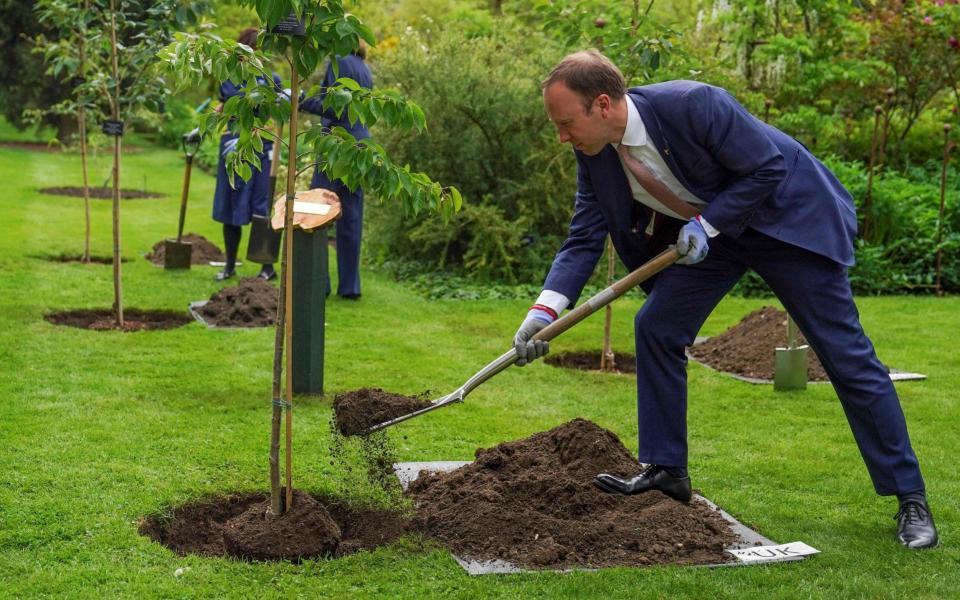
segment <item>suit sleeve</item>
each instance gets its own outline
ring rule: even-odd
[[[732,176],[728,184],[705,208],[702,215],[714,228],[735,239],[743,232],[754,213],[766,199],[772,195],[786,174],[786,165],[784,157],[772,140],[764,133],[765,126],[749,113],[726,91],[710,86],[703,86],[692,92],[691,126],[696,139]]]
[[[588,171],[578,154],[578,188],[575,199],[575,209],[567,238],[556,255],[544,284],[544,289],[560,293],[570,299],[569,309],[574,306],[604,250],[604,243],[608,230],[605,220],[599,206]]]

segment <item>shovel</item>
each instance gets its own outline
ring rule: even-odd
[[[799,390],[805,389],[807,384],[807,367],[808,345],[797,345],[797,327],[792,318],[788,316],[787,325],[787,348],[776,347],[774,382],[774,389],[778,391]]]
[[[550,341],[579,323],[638,285],[676,262],[680,257],[675,247],[670,247],[626,276],[616,281],[602,291],[534,335],[533,340]],[[418,410],[372,426],[364,433],[371,433],[456,402],[463,401],[468,394],[477,387],[516,362],[517,357],[515,348],[511,348],[475,374],[460,387],[451,393],[434,401],[430,405]]]
[[[191,264],[192,244],[182,240],[192,167],[192,162],[201,142],[201,137],[197,128],[182,136],[182,146],[185,156],[185,170],[179,214],[178,229],[176,240],[169,239],[165,240],[164,249],[164,269],[189,269]]]

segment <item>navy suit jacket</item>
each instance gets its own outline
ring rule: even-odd
[[[857,226],[853,198],[831,172],[798,141],[752,116],[724,89],[692,81],[673,81],[628,89],[627,100],[636,105],[649,137],[674,175],[685,188],[707,203],[702,212],[703,218],[724,235],[737,238],[748,226],[781,241],[815,252],[847,266],[853,265],[853,242]],[[564,294],[575,303],[602,253],[606,235],[610,235],[620,259],[629,270],[636,269],[663,248],[649,248],[643,234],[646,224],[642,212],[639,221],[629,184],[614,146],[609,145],[592,157],[575,150],[578,166],[578,188],[575,199],[575,210],[568,237],[557,253],[543,287]]]

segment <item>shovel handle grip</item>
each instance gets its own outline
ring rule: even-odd
[[[676,262],[681,257],[675,247],[670,247],[622,278],[618,280],[571,311],[538,332],[532,339],[548,341],[553,339],[579,323],[590,315],[604,307],[630,290]]]

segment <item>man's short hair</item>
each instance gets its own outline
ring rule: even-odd
[[[626,95],[626,85],[623,75],[616,65],[597,50],[592,49],[574,53],[567,56],[556,66],[541,84],[541,89],[545,90],[554,83],[561,82],[573,91],[581,96],[586,111],[590,111],[594,99],[601,94],[607,94],[612,99],[618,101]]]

